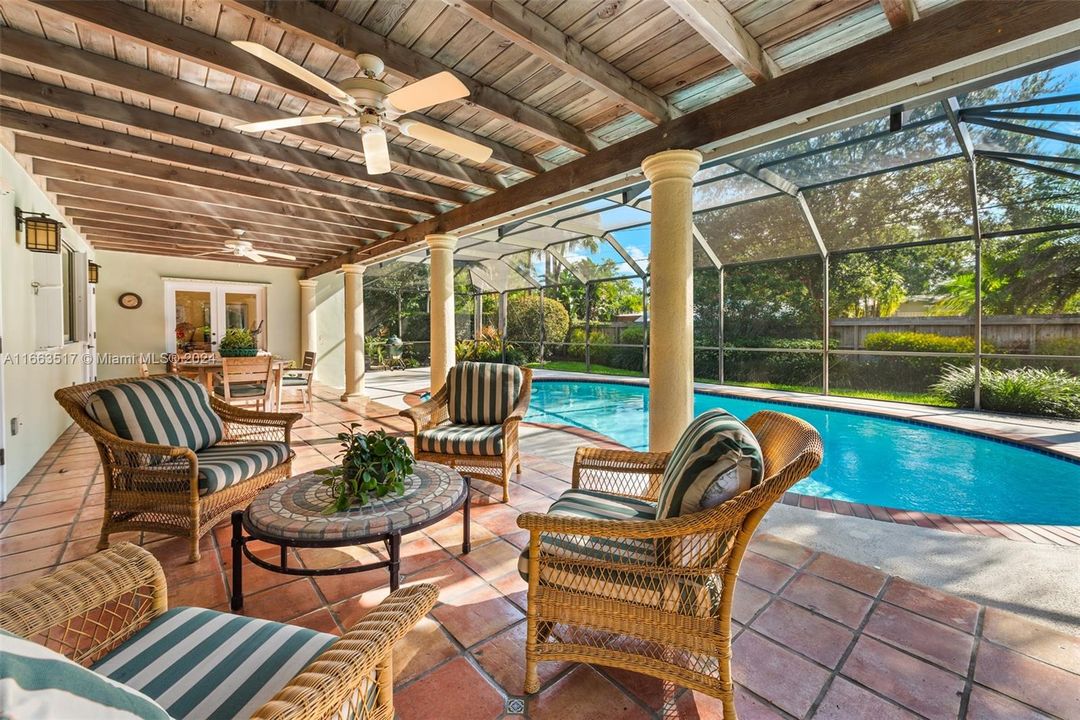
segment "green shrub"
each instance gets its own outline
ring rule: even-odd
[[[1080,378],[1061,370],[1032,367],[999,370],[983,367],[981,374],[980,402],[983,410],[1072,419],[1080,419]],[[975,373],[973,367],[959,367],[948,365],[940,379],[932,388],[935,393],[961,407],[973,407]]]
[[[506,330],[507,338],[529,344],[524,346],[527,355],[534,360],[538,355],[538,344],[541,339],[541,308],[539,296],[534,294],[510,296],[507,303]],[[543,337],[548,343],[565,343],[570,324],[569,314],[561,302],[551,298],[544,298],[543,309]]]
[[[641,348],[644,338],[644,327],[632,326],[624,329],[620,336],[620,347],[610,347],[610,359],[605,363],[618,368],[640,372],[643,370],[643,352]],[[600,362],[594,357],[593,362]]]
[[[1080,338],[1072,337],[1059,337],[1040,341],[1035,344],[1034,354],[1045,355],[1063,355],[1080,356]]]
[[[460,361],[491,362],[502,362],[503,353],[501,339],[497,330],[492,327],[484,327],[476,338],[459,341],[455,346],[456,358]]]
[[[975,353],[974,338],[961,336],[948,336],[932,333],[906,332],[879,332],[866,335],[863,345],[865,350],[888,351],[962,353]],[[983,352],[993,352],[994,348],[990,343],[983,341]]]
[[[569,334],[568,341],[567,356],[572,359],[579,360],[584,360],[586,355],[585,336],[584,328],[579,326],[572,329]],[[598,362],[597,353],[603,354],[608,352],[609,340],[607,334],[600,330],[593,330],[589,336],[589,343],[593,362]]]

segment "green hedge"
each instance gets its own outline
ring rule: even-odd
[[[906,332],[877,332],[868,334],[864,340],[863,346],[865,350],[888,351],[962,353],[975,353],[975,343],[973,338],[961,336],[949,336],[932,333]],[[994,348],[991,344],[984,341],[983,352],[993,352]]]
[[[983,367],[981,374],[980,403],[983,410],[1074,419],[1080,419],[1080,378],[1061,370],[1033,367],[1026,367],[1004,370]],[[962,407],[973,407],[975,374],[973,366],[958,367],[949,365],[945,370],[941,378],[932,388],[936,393]]]

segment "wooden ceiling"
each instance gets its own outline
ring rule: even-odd
[[[15,151],[25,155],[68,219],[97,248],[184,256],[220,247],[232,228],[243,228],[255,246],[295,254],[297,262],[271,261],[279,265],[331,269],[344,254],[398,236],[490,195],[489,205],[499,193],[735,95],[959,2],[954,0],[496,0],[332,0],[289,2],[250,0],[3,0],[0,11],[0,125],[15,133]],[[392,174],[367,176],[355,120],[253,134],[236,131],[240,124],[292,115],[325,113],[334,107],[319,91],[234,47],[235,38],[261,43],[335,83],[357,75],[356,52],[375,53],[386,62],[385,81],[395,88],[449,68],[470,90],[469,97],[425,110],[423,122],[492,147],[492,160],[479,165],[391,131]]]

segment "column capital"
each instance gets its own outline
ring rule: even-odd
[[[353,263],[346,263],[341,266],[341,271],[346,274],[363,274],[367,266],[363,264]]]
[[[302,279],[298,281],[299,286],[303,288],[314,288],[318,286],[318,281],[314,279]]]
[[[687,150],[677,149],[664,151],[647,157],[642,163],[642,169],[647,179],[651,182],[668,179],[690,179],[697,172],[702,161],[702,154],[695,150]]]
[[[430,249],[441,249],[454,250],[458,241],[458,236],[450,234],[434,234],[424,237]]]

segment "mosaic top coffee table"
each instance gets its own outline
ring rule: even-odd
[[[417,461],[412,474],[405,481],[403,495],[389,494],[364,506],[326,515],[323,511],[333,500],[330,490],[323,482],[324,476],[307,473],[290,478],[261,492],[244,511],[235,511],[232,516],[233,576],[231,606],[235,611],[243,607],[242,565],[243,555],[259,567],[278,573],[308,576],[337,575],[389,567],[391,591],[398,590],[401,536],[439,522],[462,507],[464,516],[462,554],[470,552],[470,481],[445,465]],[[388,551],[388,560],[364,564],[324,569],[288,566],[288,548],[331,548],[368,544],[382,542]],[[276,564],[254,555],[246,545],[255,539],[280,546],[280,562]]]

